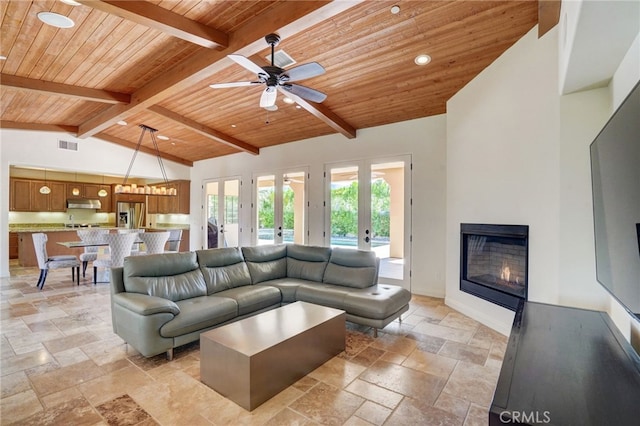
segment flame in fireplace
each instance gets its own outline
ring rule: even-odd
[[[502,269],[501,267],[500,279],[507,282],[510,282],[510,278],[511,272],[508,264],[505,263],[507,262],[503,262]]]

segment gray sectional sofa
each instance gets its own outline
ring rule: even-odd
[[[382,328],[408,310],[411,293],[397,285],[377,284],[379,261],[373,252],[346,249],[283,244],[252,247],[208,249],[193,252],[171,253],[126,258],[123,267],[111,269],[111,302],[114,332],[147,358],[165,352],[170,360],[173,356],[173,348],[198,340],[200,333],[227,323],[296,301],[303,301],[344,310],[347,321],[372,327],[377,337],[377,328]]]

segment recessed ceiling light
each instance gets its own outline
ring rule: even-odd
[[[283,102],[284,102],[288,104],[293,104],[295,102],[292,98],[286,97],[283,98]]]
[[[62,2],[69,5],[74,6],[80,6],[81,4],[76,1],[72,0],[59,0]]]
[[[231,125],[232,128],[236,128],[237,126],[234,124]]]
[[[158,135],[157,137],[158,139],[163,140],[165,141],[170,139],[170,138],[164,135]]]
[[[125,126],[129,123],[125,122],[127,121],[121,120],[117,122],[118,125]]]
[[[393,5],[395,6],[392,6],[390,10],[392,14],[398,14],[400,11],[400,7],[397,5]]]
[[[41,12],[36,15],[40,20],[46,24],[59,28],[70,28],[75,25],[74,21],[67,17],[63,15],[57,13],[49,12]]]
[[[297,110],[298,109],[299,109],[303,108],[299,105],[296,105]]]
[[[5,60],[8,58],[6,56],[2,55],[0,55],[0,60]]]
[[[418,65],[424,65],[428,64],[431,60],[431,58],[430,56],[425,54],[422,54],[415,57],[414,62]]]

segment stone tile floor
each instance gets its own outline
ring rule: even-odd
[[[175,360],[168,362],[163,355],[145,359],[112,332],[108,284],[93,285],[90,273],[77,287],[71,280],[70,271],[51,270],[43,291],[36,290],[37,268],[21,268],[12,263],[11,278],[0,278],[0,425],[229,425],[485,425],[508,338],[445,306],[442,299],[415,296],[402,322],[390,323],[375,340],[370,329],[348,324],[346,350],[253,411],[248,412],[199,382],[199,346],[194,343],[175,350]]]

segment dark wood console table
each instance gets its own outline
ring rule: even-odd
[[[614,425],[619,426],[640,424],[640,358],[616,327],[606,313],[530,302],[526,302],[516,314],[500,375],[489,414],[489,425],[513,424],[588,425]]]

